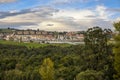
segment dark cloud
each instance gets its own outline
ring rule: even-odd
[[[5,11],[7,12],[1,11],[0,14],[0,18],[4,18],[14,16],[25,14],[29,13],[33,13],[37,15],[42,17],[51,16],[54,14],[52,13],[59,11],[59,10],[49,7],[35,7],[37,8],[30,9],[26,9],[19,11]]]
[[[92,18],[96,18],[98,16],[93,15],[89,15],[84,17]]]
[[[108,8],[107,10],[109,11],[116,12],[120,12],[120,8]]]
[[[38,24],[27,22],[15,22],[13,23],[9,22],[11,23],[7,22],[0,22],[0,28],[6,28],[10,27],[13,28],[20,28],[22,26],[27,26],[36,25]]]
[[[13,12],[9,11],[3,12],[1,10],[0,14],[0,18],[5,18],[10,16],[14,16],[22,14],[29,13],[29,10],[23,10],[21,11],[17,11]]]
[[[54,24],[47,24],[47,26],[54,26]]]

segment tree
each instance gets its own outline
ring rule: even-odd
[[[104,80],[102,76],[103,76],[103,73],[102,72],[98,72],[94,70],[87,70],[82,72],[81,72],[76,76],[76,80]]]
[[[118,31],[120,35],[120,21],[118,22],[113,24],[117,32]]]
[[[91,62],[95,65],[91,65],[91,63],[89,64],[93,67],[95,68],[93,69],[97,69],[97,65],[99,62],[99,60],[107,61],[104,59],[110,55],[111,55],[112,52],[109,52],[109,45],[107,45],[107,43],[109,39],[109,35],[111,34],[111,30],[107,29],[102,30],[100,27],[92,27],[94,28],[89,28],[85,33],[85,40],[84,38],[85,44],[85,48],[86,52],[85,52],[87,55],[88,56],[91,58],[87,60],[89,61],[93,61],[95,62]]]
[[[54,68],[54,64],[50,58],[45,58],[39,70],[39,72],[43,80],[54,80],[54,75],[55,73]]]
[[[102,29],[99,27],[95,27],[88,29],[85,33],[85,40],[84,38],[85,44],[85,54],[86,54],[85,58],[88,69],[92,69],[98,71],[103,71],[104,73],[104,79],[107,80],[111,80],[114,78],[112,77],[114,73],[113,62],[113,56],[112,49],[111,45],[108,44],[108,42],[112,33],[113,32],[109,29]]]
[[[84,38],[85,44],[86,46],[92,49],[93,53],[103,52],[107,52],[107,42],[110,37],[109,37],[111,33],[111,30],[109,29],[105,29],[103,30],[99,27],[92,27],[94,28],[89,28],[85,33],[85,40]]]
[[[114,63],[115,70],[117,71],[117,75],[116,73],[115,78],[116,78],[120,79],[120,21],[116,23],[114,23],[114,25],[116,32],[116,36],[115,34],[114,39],[115,41],[113,50],[115,62]]]

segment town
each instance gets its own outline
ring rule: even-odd
[[[7,40],[19,42],[30,42],[45,43],[62,43],[77,44],[83,44],[84,42],[84,31],[76,31],[64,32],[50,31],[38,30],[40,29],[35,30],[29,29],[25,30],[13,29],[9,28],[7,29],[0,29],[0,40]]]

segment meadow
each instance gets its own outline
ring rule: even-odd
[[[67,47],[71,46],[71,44],[59,44],[57,43],[58,44],[53,43],[55,44],[43,43],[36,43],[32,42],[34,43],[26,42],[28,43],[22,42],[16,42],[12,41],[0,40],[0,44],[11,45],[24,46],[28,48],[36,48],[50,46],[50,45],[54,46]]]

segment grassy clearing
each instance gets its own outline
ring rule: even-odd
[[[0,32],[4,32],[9,33],[14,32],[10,29],[0,29]]]
[[[10,41],[0,40],[0,44],[12,45],[25,46],[28,48],[34,48],[45,47],[51,45],[55,46],[68,47],[72,45],[68,44],[44,44],[34,43],[30,43],[18,42]]]

